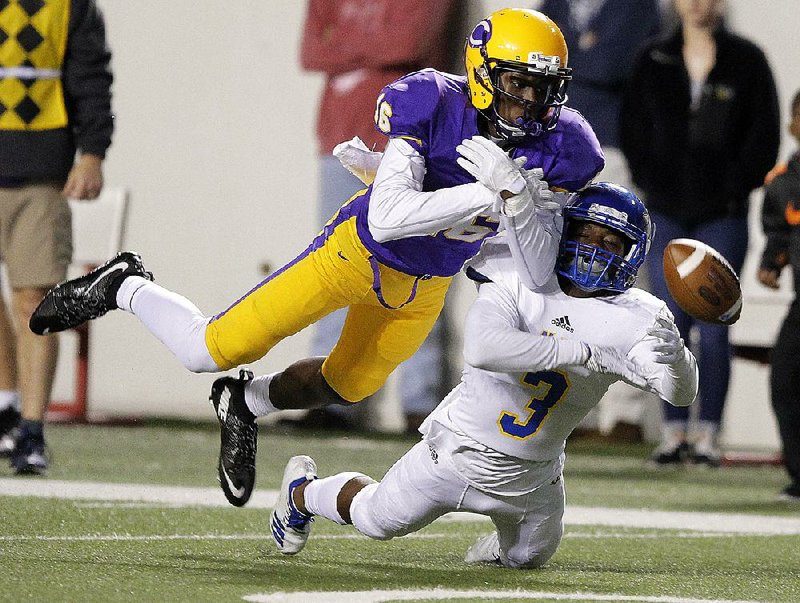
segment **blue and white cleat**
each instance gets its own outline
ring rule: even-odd
[[[304,547],[310,534],[313,516],[299,511],[294,504],[292,496],[295,489],[300,485],[306,482],[317,478],[317,469],[314,460],[307,456],[302,455],[292,457],[287,463],[277,502],[270,519],[272,535],[278,549],[282,553],[288,555],[298,554]]]

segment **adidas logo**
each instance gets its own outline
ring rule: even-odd
[[[552,324],[565,330],[571,333],[574,332],[574,328],[570,324],[568,316],[565,316],[553,319],[551,322]]]

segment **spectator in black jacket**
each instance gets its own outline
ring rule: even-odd
[[[767,287],[777,290],[781,272],[785,266],[791,265],[794,279],[795,297],[786,316],[772,352],[770,381],[772,405],[776,416],[783,448],[784,464],[792,482],[778,495],[783,500],[800,502],[800,359],[800,276],[800,150],[796,150],[787,164],[780,164],[768,174],[762,214],[762,224],[767,240],[758,273],[758,280]],[[789,124],[789,133],[800,144],[800,92],[797,92],[791,104],[791,120]]]
[[[67,197],[90,200],[97,198],[103,186],[102,163],[112,135],[110,51],[106,47],[104,22],[94,0],[54,0],[46,2],[0,2],[0,159],[0,256],[6,265],[11,292],[11,317],[0,296],[0,453],[9,455],[15,473],[43,473],[47,467],[42,422],[50,399],[58,351],[56,336],[36,337],[27,327],[30,316],[47,290],[65,278],[72,251],[71,222]],[[21,420],[17,406],[21,400]]]
[[[665,419],[662,441],[652,459],[660,464],[683,462],[687,457],[695,462],[716,466],[720,459],[716,441],[730,377],[730,350],[727,327],[695,322],[672,302],[665,285],[661,261],[663,250],[669,240],[682,237],[698,239],[717,249],[737,271],[742,268],[748,241],[747,217],[750,192],[762,184],[765,175],[775,163],[780,141],[779,109],[773,76],[763,52],[754,44],[727,30],[722,20],[722,0],[674,0],[679,19],[678,28],[666,38],[649,44],[638,58],[624,96],[621,120],[621,143],[634,179],[658,228],[647,264],[652,293],[667,301],[686,340],[693,325],[699,330],[700,404],[695,432],[687,435],[688,410],[664,405]]]

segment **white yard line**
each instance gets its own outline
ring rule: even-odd
[[[737,514],[659,511],[643,509],[618,509],[567,505],[564,521],[566,525],[594,525],[641,528],[673,529],[692,532],[773,535],[800,535],[800,518]],[[208,488],[67,481],[40,479],[0,478],[0,496],[21,496],[88,501],[118,501],[124,503],[151,503],[169,506],[229,507],[219,488]],[[261,490],[254,493],[246,508],[272,509],[278,494],[273,490]],[[488,521],[485,517],[468,513],[451,513],[439,521]]]
[[[378,603],[386,601],[429,600],[441,600],[457,598],[492,599],[539,599],[577,601],[638,602],[651,603],[712,603],[712,600],[669,596],[652,596],[605,594],[583,592],[571,593],[562,593],[516,590],[500,591],[426,589],[400,590],[345,592],[306,592],[261,594],[247,595],[242,599],[255,603],[306,603],[310,601],[323,601],[327,603]],[[751,601],[713,600],[713,603],[758,603]]]
[[[237,540],[272,541],[272,535],[268,533],[258,534],[190,534],[144,535],[113,534],[97,534],[73,536],[10,535],[6,536],[0,535],[0,542],[17,542],[38,541],[61,542],[129,542],[187,541],[228,541]],[[342,540],[367,539],[367,537],[357,532],[347,534],[314,534],[314,540]],[[416,540],[440,540],[444,538],[459,538],[459,534],[431,534],[410,534],[401,538]]]

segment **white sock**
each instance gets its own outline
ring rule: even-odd
[[[245,385],[245,402],[250,411],[257,417],[261,417],[280,410],[275,407],[270,400],[269,395],[269,387],[272,380],[278,373],[270,374],[256,377]]]
[[[0,390],[0,411],[3,411],[9,408],[14,408],[18,410],[20,406],[19,399],[19,395],[17,391],[13,390]]]
[[[713,451],[716,447],[719,427],[716,423],[708,421],[699,421],[696,426],[694,434],[696,452],[705,453]]]
[[[134,314],[150,332],[162,342],[181,362],[186,368],[193,372],[219,372],[219,368],[208,351],[205,341],[205,330],[209,321],[191,301],[142,277],[130,276],[123,281],[117,294],[117,305],[122,309]]]
[[[344,472],[325,478],[313,480],[306,487],[303,492],[305,506],[309,513],[324,517],[341,525],[347,525],[340,515],[337,509],[337,502],[338,496],[345,484],[356,477],[368,477],[361,473],[355,472]]]
[[[661,441],[659,445],[659,450],[665,451],[669,451],[673,450],[686,441],[686,423],[682,421],[667,421],[662,424],[661,435]]]
[[[132,313],[131,304],[132,298],[139,289],[146,284],[152,282],[140,276],[131,275],[126,277],[121,284],[116,296],[116,300],[118,308]]]

